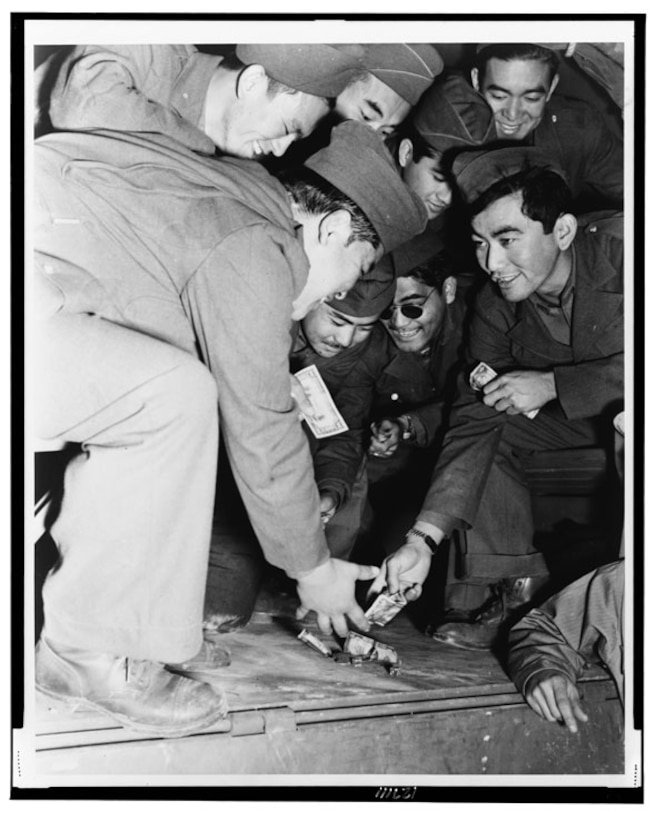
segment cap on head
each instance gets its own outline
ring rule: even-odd
[[[395,280],[394,265],[390,254],[385,254],[377,265],[368,273],[361,277],[342,299],[330,302],[332,307],[346,315],[360,318],[373,316],[381,313],[392,303],[395,290]]]
[[[412,106],[416,104],[421,96],[431,84],[436,76],[443,72],[444,62],[435,47],[429,44],[380,43],[364,45],[364,51],[361,62],[366,70],[392,89]]]
[[[269,77],[298,91],[322,97],[335,98],[351,82],[361,74],[362,67],[357,50],[345,52],[330,45],[322,44],[239,44],[236,48],[236,54],[240,61],[247,65],[256,64],[263,66]]]
[[[407,275],[418,267],[427,263],[445,249],[445,244],[441,236],[432,230],[429,229],[420,235],[415,237],[396,249],[392,254],[394,268],[397,278]]]
[[[422,202],[402,181],[392,157],[380,136],[365,124],[357,121],[347,121],[332,129],[330,144],[310,157],[305,163],[307,167],[325,179],[356,203],[368,218],[379,236],[385,251],[389,252],[422,231],[427,223],[427,212]]]
[[[482,96],[476,92],[463,76],[454,74],[437,81],[425,93],[412,116],[412,123],[418,132],[432,148],[442,153],[451,148],[466,148],[483,144],[494,139],[496,133],[493,112]]]
[[[452,169],[460,194],[466,203],[471,204],[496,183],[503,179],[528,170],[539,168],[557,173],[566,180],[565,174],[559,166],[551,159],[550,155],[537,148],[521,146],[516,147],[496,148],[478,151],[464,151],[455,158]]]

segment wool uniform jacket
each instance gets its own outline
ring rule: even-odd
[[[559,405],[566,419],[577,420],[619,412],[623,401],[624,365],[622,217],[591,222],[579,228],[573,246],[575,273],[571,346],[560,344],[549,335],[531,300],[515,303],[506,302],[489,280],[478,295],[470,331],[469,364],[459,381],[458,392],[450,418],[450,426],[419,518],[443,528],[445,518],[463,527],[472,527],[481,494],[505,425],[511,417],[486,406],[468,384],[468,374],[478,362],[486,362],[499,374],[521,369],[554,371]]]
[[[214,375],[218,388],[221,429],[237,484],[267,560],[293,576],[312,569],[328,558],[310,452],[291,397],[289,358],[297,325],[291,320],[292,304],[306,283],[309,265],[284,187],[255,161],[202,157],[166,136],[111,132],[79,133],[46,135],[35,143],[38,218],[35,230],[38,305],[49,314],[58,312],[85,313],[150,335],[199,357]]]
[[[78,45],[62,57],[55,53],[36,73],[36,99],[48,112],[52,125],[58,130],[106,129],[167,134],[195,151],[213,154],[216,147],[203,130],[205,97],[214,70],[222,61],[221,57],[199,52],[193,45]]]
[[[549,101],[543,118],[531,136],[532,145],[552,155],[564,171],[576,205],[576,212],[596,211],[605,208],[622,208],[623,198],[623,144],[606,125],[601,114],[584,102],[555,95]]]

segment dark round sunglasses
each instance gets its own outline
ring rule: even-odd
[[[380,318],[383,320],[387,321],[391,319],[395,310],[399,310],[407,319],[417,319],[421,317],[424,311],[426,303],[436,288],[432,288],[420,305],[415,304],[397,305],[392,304],[381,313]]]

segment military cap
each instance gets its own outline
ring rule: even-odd
[[[368,273],[360,278],[348,292],[344,299],[332,300],[330,303],[333,308],[346,315],[360,318],[373,316],[381,313],[392,303],[395,291],[395,277],[393,260],[391,254],[385,254],[377,265]]]
[[[453,74],[435,82],[425,93],[412,116],[412,123],[418,132],[433,149],[442,153],[451,148],[466,148],[479,145],[495,139],[495,124],[492,110],[485,100],[462,75]]]
[[[392,157],[380,136],[365,124],[357,121],[347,121],[336,126],[332,131],[329,145],[315,153],[305,162],[305,166],[324,178],[359,206],[374,227],[386,252],[390,252],[399,245],[422,232],[427,223],[427,212],[423,203],[403,182]]]
[[[444,62],[435,47],[429,44],[385,43],[364,44],[361,60],[364,69],[391,88],[412,106],[416,104],[421,96],[431,84],[436,76],[443,72]],[[347,52],[352,46],[337,46]]]
[[[401,277],[410,273],[418,267],[427,264],[445,248],[445,244],[440,235],[433,230],[429,229],[397,248],[392,254],[393,263],[396,276]]]
[[[466,203],[471,204],[496,183],[503,179],[524,171],[539,168],[557,173],[566,180],[565,175],[560,167],[552,160],[551,156],[538,148],[522,146],[495,148],[477,151],[464,151],[455,158],[452,168],[460,194]]]
[[[256,64],[263,66],[270,78],[301,92],[323,97],[334,98],[351,82],[361,75],[362,66],[357,57],[357,52],[345,52],[327,44],[239,44],[236,48],[236,55],[245,65]]]

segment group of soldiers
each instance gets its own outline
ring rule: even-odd
[[[369,592],[401,592],[410,603],[420,597],[436,551],[450,549],[442,612],[434,612],[435,638],[469,649],[492,647],[511,609],[528,603],[549,578],[545,556],[534,546],[530,498],[521,466],[524,453],[601,443],[623,402],[623,164],[621,128],[587,102],[557,95],[561,53],[545,44],[478,45],[470,76],[449,69],[431,44],[243,45],[223,57],[188,46],[82,46],[55,52],[37,69],[35,169],[35,411],[38,435],[80,445],[67,466],[61,510],[50,532],[62,556],[43,587],[44,626],[36,651],[36,688],[51,696],[97,709],[134,729],[175,737],[210,727],[228,708],[218,685],[225,654],[212,632],[235,622],[228,606],[207,615],[205,602],[220,433],[236,485],[265,560],[295,581],[299,618],[314,612],[321,630],[346,636],[350,624],[365,632],[369,626],[355,595],[357,581],[372,581]],[[312,412],[296,372],[315,364],[348,429],[319,440],[301,420]],[[403,523],[384,553],[357,558],[376,517]],[[285,158],[315,143],[300,166]]]

